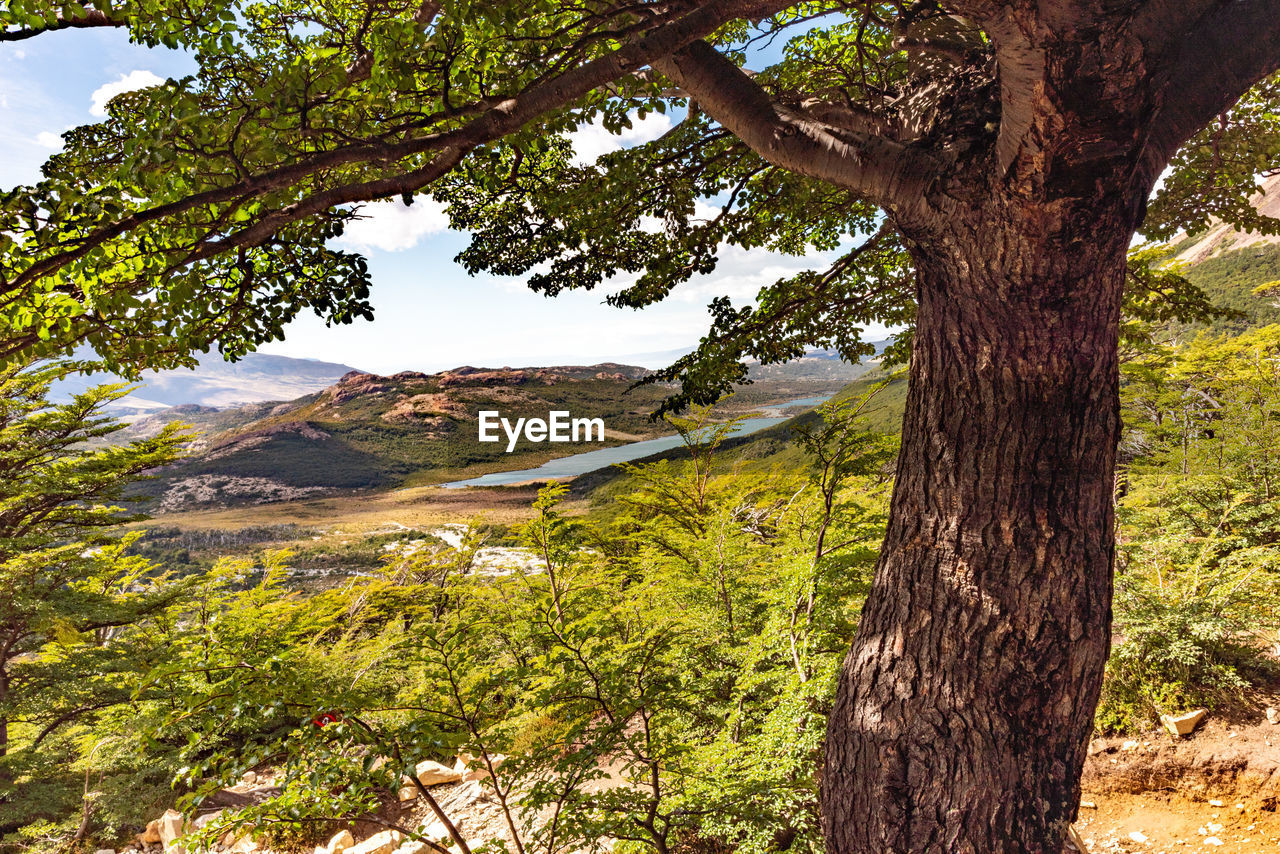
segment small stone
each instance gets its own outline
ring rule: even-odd
[[[1148,841],[1148,837],[1140,831],[1133,831],[1128,834],[1129,839],[1135,842],[1144,843]]]
[[[418,789],[412,785],[408,785],[400,788],[398,792],[398,800],[403,803],[403,802],[415,800],[419,794]]]
[[[458,782],[463,776],[462,772],[431,760],[425,760],[415,765],[415,774],[424,787],[446,783]]]
[[[355,845],[354,839],[349,830],[342,830],[328,841],[324,847],[325,854],[341,854],[348,849]]]
[[[256,783],[258,779],[258,774],[254,771],[251,770],[244,772],[241,777],[241,782],[248,785],[252,785]]]
[[[1215,834],[1221,832],[1224,828],[1223,824],[1210,822],[1206,824],[1207,834]]]
[[[402,836],[399,831],[389,830],[375,834],[347,850],[353,854],[390,854],[398,845]]]
[[[1213,807],[1221,807],[1225,804],[1223,801],[1216,799],[1210,799],[1208,802],[1209,805]]]
[[[1091,809],[1097,809],[1098,807],[1096,802],[1086,801],[1080,801],[1080,808]]]
[[[151,844],[157,844],[161,842],[159,827],[160,827],[160,819],[154,819],[147,824],[143,833],[138,835],[139,842],[143,848]]]
[[[1171,734],[1176,737],[1184,737],[1191,734],[1206,718],[1208,713],[1206,709],[1198,709],[1178,716],[1168,715],[1162,715],[1160,719],[1162,723]]]
[[[1136,750],[1140,744],[1135,740],[1127,740],[1121,746],[1121,750],[1125,752]]]
[[[1216,837],[1211,836],[1204,839],[1202,844],[1212,846],[1220,846],[1223,844],[1221,840]]]
[[[1265,711],[1266,720],[1271,724],[1274,725],[1280,724],[1280,709],[1272,707],[1268,707]]]
[[[183,834],[185,827],[185,816],[177,810],[169,809],[159,820],[159,828],[160,840],[167,851],[175,840]]]
[[[116,854],[115,850],[111,848],[105,848],[101,849],[97,849],[94,854]]]

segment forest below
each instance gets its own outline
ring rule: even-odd
[[[516,523],[470,518],[449,530],[404,528],[344,539],[338,551],[313,528],[278,526],[204,533],[157,524],[142,530],[106,507],[70,509],[48,537],[29,521],[76,490],[107,497],[124,482],[179,452],[180,428],[104,450],[101,440],[120,428],[100,412],[121,390],[88,391],[69,404],[50,404],[42,397],[58,367],[7,371],[0,392],[8,415],[0,455],[34,475],[8,491],[3,570],[7,624],[21,629],[0,654],[5,679],[0,844],[12,851],[146,847],[146,825],[170,807],[200,816],[186,850],[241,841],[238,849],[307,850],[349,827],[364,837],[399,827],[415,851],[478,848],[530,851],[822,851],[816,770],[837,675],[873,577],[895,472],[901,382],[884,373],[858,382],[813,414],[751,440],[727,442],[728,425],[698,415],[670,421],[686,438],[685,453],[628,467],[584,490],[549,483]],[[1280,325],[1249,323],[1168,338],[1168,327],[1134,320],[1124,359],[1122,473],[1115,487],[1119,541],[1112,651],[1095,726],[1098,736],[1149,733],[1162,717],[1198,710],[1260,719],[1280,673],[1275,650],[1280,611]],[[457,756],[494,802],[493,838],[465,838],[420,778],[423,762],[452,766]],[[524,563],[497,569],[477,557],[495,546],[526,555]],[[260,774],[273,785],[235,796]],[[339,567],[337,572],[299,575],[296,567]]]

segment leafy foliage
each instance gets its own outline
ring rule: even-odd
[[[128,393],[124,386],[103,386],[75,396],[68,404],[50,404],[46,399],[51,383],[78,367],[73,363],[11,367],[0,372],[0,598],[0,790],[34,777],[48,790],[28,798],[0,799],[0,834],[57,814],[71,794],[65,768],[45,777],[71,747],[68,730],[108,709],[130,701],[130,676],[146,666],[157,650],[145,641],[121,643],[135,625],[167,609],[182,591],[158,578],[150,562],[127,553],[133,536],[121,536],[116,526],[142,517],[110,504],[130,481],[175,459],[183,435],[176,425],[151,438],[116,447],[94,448],[86,443],[114,434],[124,426],[101,413],[104,407]]]
[[[1116,635],[1100,718],[1104,728],[1127,728],[1151,721],[1156,715],[1235,697],[1267,668],[1264,652],[1280,627],[1280,497],[1276,451],[1280,437],[1280,328],[1271,326],[1249,332],[1233,339],[1203,337],[1178,349],[1164,347],[1127,366],[1128,453],[1134,454],[1120,506],[1122,545],[1117,580]]]

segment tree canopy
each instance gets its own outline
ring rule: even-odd
[[[712,302],[712,329],[698,354],[670,370],[702,401],[742,377],[736,361],[744,353],[769,361],[791,358],[808,346],[832,346],[850,358],[870,353],[857,328],[872,320],[907,326],[913,313],[912,264],[899,227],[924,210],[926,190],[990,154],[1007,180],[1048,195],[1071,158],[1047,149],[1034,89],[1036,60],[1060,51],[1064,61],[1107,62],[1127,44],[1161,86],[1144,94],[1155,117],[1138,155],[1174,168],[1147,212],[1147,233],[1163,238],[1216,217],[1261,231],[1280,229],[1248,205],[1257,175],[1275,167],[1280,146],[1276,77],[1267,77],[1272,3],[1126,3],[1120,11],[1090,3],[952,2],[876,3],[766,0],[606,3],[169,0],[80,3],[18,0],[0,13],[2,43],[74,27],[120,27],[138,43],[189,50],[200,68],[190,77],[116,97],[101,124],[72,129],[35,186],[14,188],[0,204],[0,284],[4,297],[0,354],[51,354],[87,340],[114,369],[181,364],[213,346],[232,358],[280,335],[288,320],[309,309],[334,324],[371,316],[365,260],[331,244],[365,201],[430,195],[447,204],[452,224],[474,235],[458,259],[470,270],[526,275],[538,291],[606,287],[618,272],[635,276],[608,297],[619,307],[643,307],[714,266],[727,244],[800,254],[812,248],[838,252],[835,263],[762,289],[754,307]],[[567,133],[588,121],[616,131],[655,109],[678,118],[663,138],[582,165],[574,162]],[[1111,24],[1123,29],[1089,59],[1074,42]],[[1246,89],[1260,80],[1239,103],[1221,91]],[[1247,47],[1218,50],[1246,33]]]

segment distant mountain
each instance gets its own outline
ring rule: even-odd
[[[1206,231],[1181,242],[1176,247],[1175,260],[1188,265],[1197,265],[1224,252],[1258,246],[1280,246],[1280,235],[1267,235],[1239,232],[1230,225],[1219,223]],[[1252,202],[1257,211],[1265,216],[1280,219],[1280,173],[1265,180]]]
[[[603,445],[533,443],[521,438],[512,453],[506,453],[507,441],[478,442],[478,413],[494,409],[514,423],[517,418],[547,418],[551,410],[566,410],[575,418],[603,418],[608,446],[670,432],[669,426],[648,417],[671,390],[654,385],[627,391],[647,369],[609,363],[600,365],[494,369],[465,367],[434,374],[406,371],[387,377],[351,370],[323,390],[282,403],[258,403],[224,411],[188,405],[136,420],[126,436],[146,435],[172,419],[186,421],[205,433],[191,448],[191,456],[144,485],[144,490],[160,498],[159,510],[283,500],[333,492],[415,483],[429,483],[530,464]]]
[[[1214,321],[1206,327],[1216,333],[1238,333],[1251,328],[1280,323],[1280,298],[1276,292],[1260,293],[1256,289],[1280,280],[1280,236],[1240,232],[1225,224],[1217,224],[1200,234],[1185,237],[1171,246],[1171,260],[1182,265],[1185,277],[1203,291],[1215,305],[1241,312],[1244,317]],[[1280,219],[1280,174],[1267,180],[1253,200],[1255,207],[1264,215]],[[1206,328],[1205,324],[1188,324],[1170,323],[1170,331],[1181,338]]]
[[[844,361],[835,350],[814,348],[807,351],[804,356],[786,363],[764,366],[755,361],[748,361],[751,380],[760,381],[765,380],[777,382],[797,381],[806,382],[851,382],[866,374],[872,366],[866,363],[851,364]],[[664,351],[636,354],[625,357],[625,361],[654,369],[666,367],[696,349],[691,346]],[[881,353],[890,341],[872,342],[877,354]]]
[[[322,390],[355,369],[347,365],[321,361],[255,353],[250,353],[238,362],[227,362],[215,356],[204,358],[196,369],[179,369],[147,373],[140,382],[140,387],[117,404],[114,411],[135,414],[152,413],[176,406],[226,407],[258,402],[290,400]],[[96,374],[72,377],[54,388],[56,398],[64,399],[89,387],[120,380],[109,375]]]

